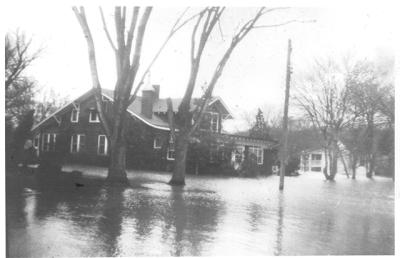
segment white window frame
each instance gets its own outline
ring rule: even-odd
[[[210,116],[210,131],[213,132],[217,133],[219,130],[219,113],[213,112],[209,112]],[[213,130],[213,118],[215,118],[216,116],[216,123],[215,121],[216,126],[216,130]]]
[[[241,158],[240,162],[243,162],[244,158],[245,146],[236,146],[234,150],[233,149],[232,157],[232,161],[235,162],[236,162],[236,158],[237,152],[239,152],[241,156]]]
[[[318,167],[322,165],[322,160],[323,158],[321,153],[311,153],[310,156],[310,161],[311,159],[310,166],[311,167],[313,167],[318,166]],[[320,156],[320,159],[313,159],[313,156]]]
[[[40,142],[40,134],[38,134],[34,136],[33,142],[33,146],[37,149],[38,149]],[[37,139],[37,143],[36,145],[36,141]]]
[[[264,152],[262,147],[256,146],[250,146],[249,149],[249,153],[252,153],[256,155],[257,164],[260,165],[264,164],[263,163],[263,154]]]
[[[89,112],[89,123],[99,123],[100,121],[98,112],[94,109],[90,109]],[[92,119],[92,114],[94,113],[95,115],[95,119]]]
[[[57,135],[56,133],[44,133],[42,136],[42,151],[48,152],[52,151],[56,151],[55,150]],[[52,146],[50,143],[51,143],[51,138],[53,138]]]
[[[104,156],[108,155],[108,140],[106,136],[107,135],[98,135],[97,152],[98,155]],[[100,153],[100,139],[103,138],[105,139],[104,144],[104,152],[102,153]]]
[[[173,155],[171,155],[172,153],[175,154],[175,146],[174,146],[175,144],[171,135],[170,137],[167,149],[167,157],[166,155],[167,160],[175,160],[175,157],[170,157]]]
[[[40,134],[38,134],[34,136],[33,143],[33,147],[34,147],[36,151],[36,155],[38,156],[39,155],[40,139]],[[37,139],[37,144],[35,144],[36,142]]]
[[[156,136],[154,138],[153,144],[153,148],[156,149],[161,149],[162,147],[161,141],[160,137]]]
[[[70,147],[70,153],[77,153],[81,152],[80,145],[81,147],[81,138],[82,136],[86,137],[85,136],[84,134],[74,134],[71,136]],[[77,144],[76,151],[73,151],[73,142],[74,136],[76,136],[77,142]]]
[[[80,108],[79,107],[77,108],[74,107],[71,112],[71,117],[70,119],[71,123],[78,123],[79,121]],[[76,119],[77,120],[73,119],[74,117],[73,115],[75,111],[76,113]]]

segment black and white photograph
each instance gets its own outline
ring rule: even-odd
[[[393,1],[367,1],[329,2],[325,5],[307,2],[231,1],[157,1],[89,2],[10,1],[2,4],[5,76],[3,142],[3,249],[1,257],[167,257],[222,256],[395,255],[395,202],[399,195],[395,188],[395,76],[398,72],[398,9]]]

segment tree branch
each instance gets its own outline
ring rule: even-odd
[[[117,50],[112,40],[107,27],[103,12],[102,7],[99,7],[99,9],[102,21],[103,27],[104,30],[107,38],[110,44],[112,49],[113,49],[115,53]]]
[[[293,23],[314,23],[317,21],[315,20],[290,20],[288,21],[276,24],[264,25],[262,25],[254,26],[255,29],[262,28],[266,28],[277,27],[287,25]]]
[[[135,44],[135,48],[132,59],[132,63],[130,68],[125,95],[127,99],[126,104],[126,108],[130,105],[129,99],[130,93],[139,67],[141,56],[141,51],[144,38],[144,35],[145,31],[150,15],[152,11],[152,7],[146,7],[144,13],[141,18],[138,28]]]
[[[79,23],[81,27],[87,43],[88,49],[89,60],[92,82],[92,86],[95,94],[96,104],[97,109],[104,129],[108,137],[111,137],[111,132],[110,127],[105,115],[102,104],[102,99],[101,86],[99,80],[95,53],[95,49],[93,40],[90,29],[87,22],[84,8],[80,6],[80,11],[74,6],[72,9],[76,16]]]
[[[199,15],[200,15],[201,12],[194,15],[190,17],[183,22],[178,26],[179,23],[185,13],[186,13],[188,9],[187,7],[183,13],[182,13],[173,26],[170,32],[157,52],[154,56],[142,75],[142,76],[135,88],[134,92],[131,96],[129,100],[129,105],[133,103],[140,88],[143,84],[146,76],[149,72],[151,68],[162,52],[171,38],[172,38],[174,34],[186,24],[190,21],[192,20]]]

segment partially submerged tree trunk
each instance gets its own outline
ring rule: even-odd
[[[182,23],[181,20],[182,16],[178,18],[167,37],[154,57],[138,82],[132,96],[131,94],[134,82],[139,69],[143,42],[147,24],[153,7],[145,7],[141,12],[140,7],[134,7],[132,12],[130,24],[127,20],[126,7],[115,7],[114,12],[116,39],[116,45],[113,41],[107,27],[102,9],[100,8],[101,19],[105,33],[115,56],[116,64],[117,78],[114,90],[113,106],[111,114],[106,114],[103,108],[101,88],[98,74],[97,67],[94,43],[86,17],[85,10],[83,7],[77,8],[73,6],[73,10],[78,20],[84,35],[87,42],[91,75],[97,110],[98,111],[101,123],[110,144],[110,162],[107,180],[111,182],[127,183],[126,166],[126,157],[127,147],[125,135],[126,119],[127,115],[126,111],[129,105],[133,103],[146,75],[157,58],[171,37],[183,26],[196,16],[191,17]]]
[[[367,178],[371,178],[373,177],[373,173],[375,169],[375,160],[376,156],[375,153],[374,132],[374,114],[367,114],[367,157],[368,167],[366,175]]]
[[[328,179],[333,181],[334,180],[337,173],[338,155],[338,154],[335,148],[331,152],[330,158],[330,162],[329,167],[330,165],[329,177]]]
[[[181,137],[177,137],[175,148],[175,158],[176,162],[174,163],[173,174],[171,179],[168,184],[175,185],[184,185],[185,183],[185,175],[186,167],[187,153],[189,142],[186,138],[185,136]]]
[[[175,122],[176,127],[179,131],[176,137],[176,152],[175,165],[170,183],[173,184],[184,184],[184,179],[186,171],[186,154],[190,140],[196,131],[204,116],[204,112],[209,100],[211,99],[214,88],[222,73],[228,60],[229,60],[232,53],[237,46],[246,36],[252,30],[256,28],[264,28],[280,26],[288,24],[292,22],[297,22],[294,20],[280,24],[270,25],[264,25],[256,26],[257,21],[266,13],[285,8],[274,8],[268,9],[264,8],[260,8],[253,17],[243,24],[237,31],[232,38],[229,46],[218,63],[210,80],[205,88],[205,92],[195,114],[190,110],[193,92],[195,87],[198,83],[197,78],[200,68],[200,62],[202,58],[204,49],[209,41],[210,35],[215,29],[225,8],[215,7],[207,7],[201,11],[195,24],[192,31],[191,42],[191,51],[190,55],[191,67],[190,74],[183,99],[178,109],[177,118]],[[192,118],[194,122],[192,125]]]
[[[124,142],[111,142],[111,146],[112,146],[110,155],[110,159],[109,172],[107,178],[108,181],[115,183],[120,183],[124,184],[127,183],[126,164],[126,143]]]
[[[356,174],[358,159],[356,155],[354,154],[352,154],[351,163],[352,175],[352,179],[356,179]]]

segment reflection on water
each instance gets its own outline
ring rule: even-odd
[[[276,248],[274,254],[275,255],[281,255],[282,251],[283,233],[283,228],[284,208],[284,193],[280,193],[278,197],[278,217],[276,237]]]
[[[393,184],[390,180],[378,178],[372,181],[362,179],[355,181],[339,178],[336,183],[323,181],[320,174],[308,174],[295,178],[287,178],[285,191],[281,193],[277,190],[278,178],[274,176],[267,178],[255,179],[191,177],[187,180],[188,185],[183,188],[170,186],[161,182],[167,182],[169,175],[136,173],[129,178],[141,182],[141,187],[123,188],[107,186],[99,179],[89,178],[81,179],[82,187],[77,187],[73,181],[60,180],[56,181],[40,180],[34,177],[26,177],[7,181],[7,253],[11,257],[92,256],[146,256],[255,255],[394,254],[394,213]]]

